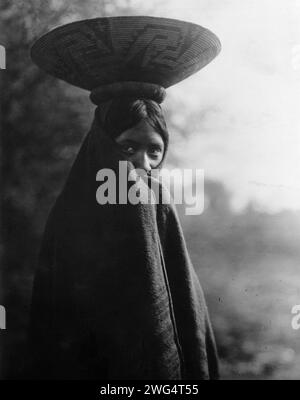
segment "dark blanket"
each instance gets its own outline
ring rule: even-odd
[[[96,181],[97,170],[108,167],[118,172],[118,161],[123,159],[113,141],[104,131],[95,117],[92,126],[83,143],[63,190],[51,211],[46,226],[34,282],[29,337],[30,378],[50,379],[218,379],[218,364],[214,338],[202,290],[197,276],[190,260],[174,204],[111,204],[99,205],[96,200],[96,191],[101,183]],[[128,162],[128,171],[134,167]]]

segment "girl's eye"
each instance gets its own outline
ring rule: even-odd
[[[156,157],[160,155],[162,151],[163,150],[159,147],[161,146],[152,146],[149,150],[149,152],[151,155]]]
[[[125,145],[121,146],[122,151],[126,153],[127,154],[131,155],[135,153],[135,150],[133,146],[131,145]]]

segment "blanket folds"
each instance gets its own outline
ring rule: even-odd
[[[92,126],[85,138],[62,191],[49,214],[42,242],[33,288],[29,337],[30,372],[32,377],[43,379],[167,379],[171,380],[194,379],[215,379],[219,377],[217,352],[213,333],[202,289],[190,259],[174,204],[97,204],[96,193],[99,184],[96,180],[96,173],[103,168],[110,168],[117,173],[122,156],[95,116]],[[128,163],[128,174],[133,168],[132,164]],[[160,186],[162,197],[165,190]]]

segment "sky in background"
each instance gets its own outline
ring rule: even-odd
[[[181,19],[200,24],[216,33],[222,44],[222,50],[218,57],[204,69],[168,90],[168,95],[164,104],[171,107],[178,99],[185,104],[175,116],[177,124],[186,126],[186,119],[193,116],[188,140],[177,141],[175,148],[185,167],[204,168],[205,177],[223,182],[231,195],[231,204],[234,211],[241,211],[251,202],[257,210],[274,213],[287,209],[292,210],[300,210],[300,30],[300,0],[170,0],[158,2],[153,15]]]

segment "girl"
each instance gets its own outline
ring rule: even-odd
[[[150,188],[141,182],[156,183],[160,189],[156,203],[109,202],[100,204],[95,197],[100,184],[96,179],[100,170],[112,171],[116,179],[113,193],[117,194],[123,179],[118,173],[120,160],[126,163],[126,179],[136,168],[147,173],[162,167],[168,148],[168,131],[160,104],[164,100],[165,92],[163,85],[156,83],[143,82],[126,79],[119,82],[100,85],[91,91],[91,99],[97,106],[91,128],[85,138],[62,191],[52,209],[47,221],[34,282],[29,335],[31,377],[45,379],[215,379],[219,377],[216,345],[202,289],[190,259],[174,204],[162,201],[168,193],[150,176],[136,176],[140,195]],[[46,52],[47,46],[59,46],[59,40],[65,41],[70,31],[73,46],[77,25],[80,32],[88,33],[87,40],[94,40],[95,35],[90,35],[91,23],[96,31],[103,22],[103,30],[120,29],[124,20],[120,16],[114,28],[109,25],[109,18],[71,24],[56,31],[52,41],[51,35],[40,41],[48,69],[54,65],[49,56],[56,57],[57,52]],[[170,29],[171,44],[168,48],[177,52],[174,42],[174,32],[182,29],[182,36],[191,34],[191,26],[181,28],[171,20],[149,17],[126,17],[134,20],[125,19],[126,34],[137,24],[139,34],[129,36],[137,39],[132,48],[143,43],[141,35],[150,29],[151,35],[164,24]],[[200,68],[219,52],[217,40],[205,31],[205,35],[199,36],[205,45],[205,50],[198,64]],[[93,62],[97,59],[92,51],[95,42],[84,45],[84,62]],[[194,59],[185,75],[174,75],[172,79],[179,80],[196,69]],[[66,80],[82,82],[82,76],[68,73]],[[125,70],[140,77],[141,68],[131,68]],[[195,36],[191,35],[193,41],[185,39],[184,46],[195,46]],[[61,60],[53,71],[62,79],[62,74],[57,72],[62,65]],[[136,62],[144,63],[140,51]],[[110,70],[112,74],[118,69],[125,61]],[[185,68],[189,63],[184,52]],[[98,41],[96,46],[97,52],[102,42]],[[149,51],[149,36],[145,40]]]

